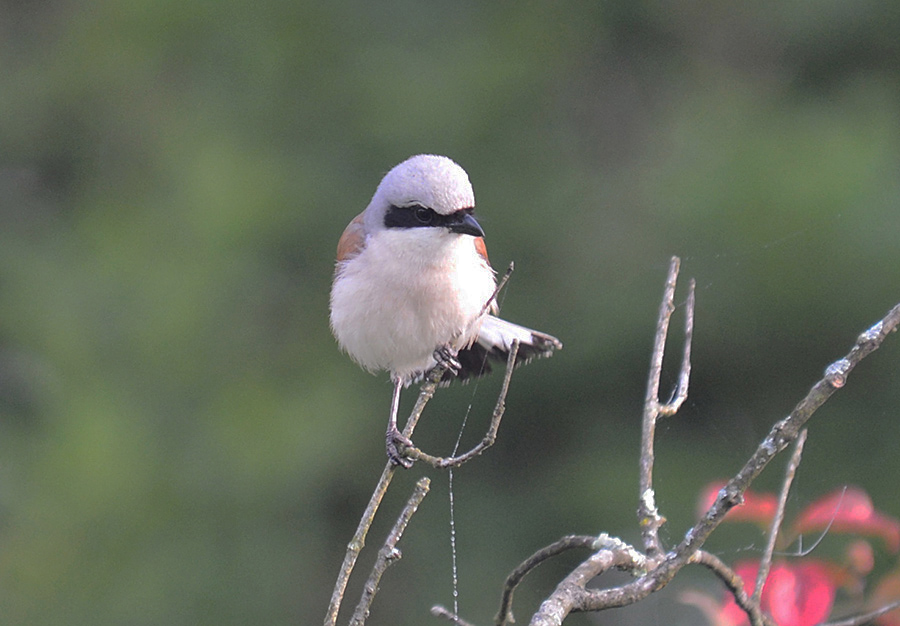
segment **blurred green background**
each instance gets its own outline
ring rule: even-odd
[[[383,436],[390,396],[386,375],[369,376],[340,353],[328,329],[328,300],[335,245],[346,222],[364,208],[384,172],[413,153],[446,153],[470,172],[495,268],[518,267],[502,299],[504,317],[560,336],[566,349],[517,372],[497,446],[454,474],[461,611],[475,623],[490,623],[505,575],[530,553],[565,534],[609,532],[636,541],[638,423],[658,304],[670,255],[683,257],[682,283],[695,276],[698,287],[692,388],[684,409],[659,427],[657,485],[670,546],[692,522],[697,494],[708,481],[733,473],[767,431],[861,332],[900,300],[900,4],[889,2],[414,2],[64,1],[36,2],[0,1],[0,614],[2,624],[320,624],[345,548],[384,463]],[[891,338],[815,418],[789,511],[844,483],[862,484],[883,511],[900,517],[900,337]],[[434,485],[401,544],[405,557],[385,575],[370,624],[441,623],[427,614],[434,603],[452,604],[447,473],[418,466],[395,479],[344,604],[353,607],[374,552],[419,475],[430,475]],[[471,402],[464,444],[480,439],[501,380],[440,390],[417,431],[416,443],[435,453],[448,453]],[[602,616],[603,623],[699,623],[698,613],[678,603],[677,588],[717,586],[701,571],[645,605]],[[522,622],[578,554],[535,571],[515,596]],[[725,560],[755,554],[762,537],[753,530],[714,543]],[[785,461],[778,461],[759,486],[774,489]],[[670,358],[665,377],[670,388],[677,358]],[[572,624],[595,623],[597,617],[573,616]]]

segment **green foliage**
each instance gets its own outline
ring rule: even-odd
[[[699,281],[693,388],[683,412],[659,429],[659,498],[673,541],[689,522],[699,486],[728,473],[858,333],[900,299],[900,148],[898,18],[871,3],[766,6],[631,3],[491,3],[95,2],[0,5],[0,371],[0,600],[4,624],[316,624],[322,617],[344,549],[383,463],[382,436],[391,392],[383,377],[370,377],[339,353],[326,325],[333,250],[344,224],[365,206],[382,173],[413,152],[447,153],[470,171],[495,267],[518,266],[502,304],[507,317],[560,336],[565,350],[516,374],[498,446],[456,474],[462,605],[467,617],[485,624],[496,609],[502,577],[531,552],[565,534],[607,531],[634,540],[638,420],[656,312],[669,255],[683,256],[683,274]],[[844,481],[863,483],[881,509],[898,516],[897,346],[888,343],[814,423],[797,488],[815,495]],[[371,623],[423,623],[430,604],[451,602],[445,474],[431,471],[436,485],[403,541],[404,561],[386,575]],[[468,435],[484,427],[500,380],[440,391],[424,418],[416,441],[439,453],[449,450],[467,406],[475,398]],[[559,571],[547,568],[516,594],[522,616],[546,593]],[[400,502],[424,468],[395,483]]]

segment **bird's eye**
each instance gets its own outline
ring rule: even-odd
[[[434,212],[430,209],[423,207],[419,206],[414,209],[414,213],[417,220],[422,224],[426,225],[431,223],[434,217]]]

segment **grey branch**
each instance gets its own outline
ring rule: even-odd
[[[820,626],[861,626],[870,622],[878,617],[896,609],[900,608],[900,599],[870,612],[863,614],[836,621],[827,622]]]
[[[804,428],[798,436],[793,453],[787,467],[775,514],[770,527],[767,543],[760,562],[752,600],[756,605],[760,605],[762,594],[770,569],[778,535],[783,522],[785,509],[791,486],[802,457],[802,453],[808,431]],[[753,621],[751,615],[751,622],[756,626],[760,626]]]
[[[364,546],[366,537],[375,515],[394,474],[394,467],[392,463],[388,462],[361,518],[354,536],[348,544],[344,559],[336,581],[329,607],[324,622],[325,626],[334,626],[337,621],[338,615],[347,584],[360,552]]]
[[[348,544],[344,559],[338,575],[324,622],[324,626],[335,626],[347,585],[375,516],[394,475],[396,466],[388,460],[360,521],[352,539]],[[415,448],[405,451],[408,456],[425,461],[437,467],[455,467],[477,456],[494,443],[505,408],[505,403],[519,345],[518,341],[514,341],[511,347],[504,378],[488,431],[480,443],[470,451],[456,457],[442,458],[426,454]],[[427,404],[432,398],[445,371],[443,366],[439,365],[428,374],[412,411],[403,430],[403,436],[410,438]],[[512,270],[511,266],[501,283],[505,282]]]
[[[365,544],[366,537],[379,507],[394,475],[396,466],[388,460],[352,538],[348,544],[346,553],[336,581],[332,596],[324,622],[324,626],[335,626],[347,584],[359,555]],[[428,401],[432,398],[443,371],[439,366],[428,378],[422,386],[415,406],[408,420],[403,432],[406,437],[410,437]]]
[[[537,551],[511,573],[504,584],[501,605],[495,620],[495,624],[503,626],[512,621],[511,605],[515,589],[528,573],[545,561],[566,551],[577,548],[596,549],[595,545],[597,540],[595,536],[569,535]]]
[[[430,479],[422,476],[417,483],[413,492],[388,535],[379,553],[369,578],[365,583],[362,596],[350,621],[350,626],[362,626],[367,618],[382,575],[387,568],[401,558],[401,553],[396,547],[412,516],[416,511],[429,490],[430,486]]]
[[[688,531],[672,555],[664,562],[658,575],[664,579],[675,569],[679,569],[690,556],[695,551],[705,542],[709,535],[721,522],[727,512],[742,501],[743,493],[776,455],[782,451],[798,437],[800,431],[812,416],[836,391],[845,385],[848,375],[860,361],[880,347],[886,337],[900,325],[900,304],[897,304],[883,319],[861,334],[847,355],[826,368],[824,377],[815,384],[787,417],[775,423],[769,433],[738,473],[720,491],[716,500],[700,521]]]
[[[477,456],[494,444],[505,409],[505,403],[519,347],[519,340],[514,340],[509,353],[504,377],[488,430],[480,442],[473,448],[467,452],[457,456],[445,457],[432,456],[416,448],[407,449],[404,453],[410,458],[423,461],[437,468],[457,467]]]
[[[756,624],[770,624],[738,584],[737,578],[720,561],[701,551],[702,546],[731,508],[742,502],[744,493],[772,459],[798,438],[802,429],[815,412],[839,389],[846,384],[848,375],[860,361],[880,347],[888,335],[900,326],[900,303],[891,309],[885,317],[859,336],[847,355],[827,367],[823,376],[785,418],[778,421],[742,468],[720,491],[715,501],[697,524],[690,528],[677,546],[663,555],[656,530],[663,519],[656,510],[652,485],[653,450],[652,444],[658,408],[658,383],[662,360],[661,352],[671,311],[679,259],[673,258],[666,286],[652,361],[645,412],[641,457],[641,493],[640,516],[647,557],[641,566],[634,565],[634,569],[645,568],[643,574],[633,581],[617,587],[601,589],[586,589],[587,582],[612,567],[623,564],[624,552],[600,550],[576,567],[557,587],[532,618],[531,626],[558,626],[573,611],[596,611],[632,604],[665,587],[682,567],[690,563],[699,563],[711,568],[730,585],[744,608],[751,610]],[[687,372],[683,366],[682,371],[685,386],[674,393],[673,404],[686,392]],[[846,621],[837,626],[853,626],[860,622]]]
[[[586,589],[586,585],[597,576],[612,569],[624,569],[630,571],[639,571],[646,566],[646,561],[642,555],[626,544],[613,540],[600,549],[579,565],[559,583],[554,591],[541,605],[537,613],[531,619],[530,626],[559,626],[569,613],[575,611],[594,611],[590,603],[591,590]],[[624,602],[613,606],[623,606],[631,602]]]
[[[685,324],[685,340],[678,383],[668,403],[662,403],[659,399],[660,382],[669,324],[675,309],[674,299],[680,264],[678,257],[673,257],[670,263],[662,302],[660,307],[653,349],[642,418],[642,434],[640,460],[640,488],[638,514],[645,550],[650,557],[661,555],[664,550],[659,538],[659,528],[665,521],[656,508],[653,480],[655,427],[660,417],[674,415],[687,397],[691,367],[690,360],[694,313],[695,293],[695,281],[691,281],[687,300]]]

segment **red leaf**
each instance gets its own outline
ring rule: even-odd
[[[761,604],[764,611],[770,615],[779,626],[813,626],[825,620],[830,613],[835,595],[835,586],[826,564],[817,560],[806,560],[792,563],[781,562],[773,564],[762,594]],[[738,608],[731,594],[721,612],[722,622],[736,626],[748,623],[747,614]],[[759,562],[750,561],[737,564],[733,570],[744,580],[746,594],[753,594]]]
[[[792,526],[797,533],[823,530],[828,527],[834,532],[860,534],[880,537],[892,552],[897,552],[900,547],[900,522],[895,518],[882,514],[875,509],[869,495],[857,486],[839,489],[821,498],[806,508]]]
[[[763,609],[770,613],[775,621],[781,626],[812,626],[825,620],[830,613],[835,594],[835,588],[824,565],[813,561],[807,561],[790,565],[782,564],[774,566],[763,590]]]

